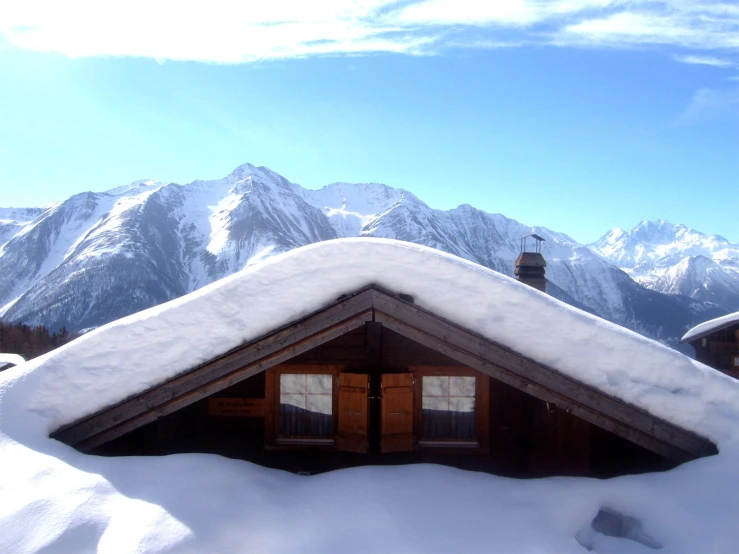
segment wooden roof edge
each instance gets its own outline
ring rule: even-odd
[[[376,294],[382,294],[402,302],[411,304],[415,301],[412,296],[401,292],[394,292],[375,283],[371,283],[360,288],[338,296],[335,301],[329,303],[301,318],[285,324],[254,340],[246,341],[235,347],[212,359],[192,367],[148,389],[132,395],[106,407],[77,420],[59,427],[48,436],[71,445],[88,439],[93,435],[85,434],[77,440],[77,430],[83,425],[94,426],[94,422],[98,420],[103,416],[113,414],[117,411],[122,411],[142,397],[163,389],[180,381],[210,365],[220,362],[266,340],[286,332],[330,310],[340,310],[344,307],[357,305],[361,311],[372,308]],[[98,432],[103,432],[110,428],[119,426],[120,422],[115,418],[111,425],[103,428]],[[168,400],[163,400],[160,404],[165,404]]]
[[[276,337],[280,338],[284,335],[289,335],[307,322],[326,314],[330,310],[343,313],[339,317],[351,318],[353,314],[359,314],[371,310],[377,290],[374,285],[369,285],[350,293],[342,295],[332,303],[328,304],[309,314],[275,329],[255,339],[243,343],[211,359],[183,371],[143,391],[136,393],[70,423],[61,426],[49,434],[50,437],[72,445],[79,441],[64,440],[71,435],[70,431],[83,425],[88,424],[105,415],[130,405],[142,397],[172,386],[185,379],[198,373],[206,367],[221,363],[228,363],[232,357],[236,357],[245,351],[256,346],[261,353],[265,353],[263,343]]]
[[[502,368],[509,373],[513,373],[519,379],[546,389],[544,394],[548,393],[560,398],[570,398],[576,400],[561,390],[570,387],[577,387],[592,397],[592,401],[580,408],[593,412],[598,412],[610,419],[614,419],[639,431],[654,436],[654,431],[660,431],[661,438],[655,437],[656,441],[672,443],[677,449],[691,454],[690,459],[718,453],[718,449],[710,439],[653,414],[638,406],[606,393],[567,374],[563,373],[457,324],[415,305],[410,305],[392,297],[392,302],[396,304],[394,313],[388,313],[383,317],[382,300],[375,305],[375,320],[383,322],[387,317],[407,319],[403,322],[410,325],[408,310],[423,314],[427,320],[433,319],[450,328],[435,334],[435,338],[445,337],[444,342],[448,344],[449,329],[453,328],[474,338],[478,345],[489,345],[498,351],[492,357],[490,352],[467,352],[472,356]],[[561,381],[561,383],[540,383],[527,371],[539,367],[540,374]],[[639,414],[642,424],[636,427],[631,423],[623,421],[629,413]],[[682,437],[679,445],[670,440],[670,436]],[[507,379],[508,384],[520,389],[526,388]],[[612,407],[612,413],[604,412],[602,406]],[[506,381],[499,373],[493,377]],[[550,387],[554,384],[560,384],[559,388]],[[469,348],[474,349],[476,345],[473,342]],[[427,346],[435,348],[431,342]],[[580,402],[569,403],[574,406]],[[522,367],[515,368],[516,363]],[[525,392],[533,394],[530,389]],[[431,331],[434,336],[433,329],[425,329]],[[449,356],[449,352],[442,352]]]

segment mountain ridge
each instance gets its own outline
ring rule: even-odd
[[[0,244],[0,272],[11,277],[0,284],[0,315],[9,319],[78,331],[180,296],[272,255],[313,242],[349,236],[385,237],[413,242],[447,251],[511,276],[521,237],[534,232],[544,236],[551,295],[674,346],[687,326],[726,312],[711,302],[681,294],[666,294],[645,288],[595,250],[593,245],[582,245],[564,233],[523,224],[501,214],[490,214],[465,203],[450,210],[435,210],[408,191],[379,183],[332,183],[316,190],[303,188],[268,168],[244,163],[222,179],[194,180],[184,185],[145,179],[101,193],[81,193],[33,213],[15,209],[26,221],[1,217],[10,211],[0,211],[0,228],[9,238]]]

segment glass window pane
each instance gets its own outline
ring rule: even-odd
[[[445,377],[423,377],[422,382],[423,380],[422,388],[423,396],[449,396],[449,377],[443,376]]]
[[[332,417],[330,413],[325,415],[310,412],[310,416],[306,418],[304,435],[310,437],[323,437],[332,435]]]
[[[473,396],[472,398],[466,397],[451,397],[449,400],[449,411],[454,412],[465,412],[467,413],[474,412],[475,404],[475,400]]]
[[[306,408],[309,412],[323,414],[332,414],[332,399],[331,395],[308,395]]]
[[[461,413],[457,412],[454,417],[450,419],[450,434],[457,439],[475,439],[475,422],[474,413]]]
[[[475,397],[475,377],[467,376],[465,377],[449,377],[450,385],[450,396],[468,396]]]
[[[475,440],[476,436],[475,413],[475,394],[476,378],[471,376],[433,376],[422,378],[422,438],[428,440]]]
[[[445,411],[445,412],[449,410],[449,397],[432,397],[424,396],[422,400],[422,410],[436,410]]]
[[[305,409],[289,404],[280,404],[280,435],[287,436],[301,436],[305,435]]]
[[[332,375],[306,375],[307,383],[307,392],[313,394],[331,394],[332,390]]]
[[[306,395],[302,394],[280,394],[280,404],[283,405],[290,406],[301,409],[306,409]]]
[[[311,438],[332,436],[333,378],[331,374],[280,374],[280,412],[279,435],[287,437],[302,437]]]
[[[449,439],[451,433],[450,426],[450,422],[448,419],[430,418],[424,416],[423,423],[423,438],[427,440],[442,439]]]
[[[299,374],[280,374],[280,393],[305,393],[306,383],[305,379],[307,375]]]

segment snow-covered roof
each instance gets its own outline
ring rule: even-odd
[[[598,534],[588,524],[603,506],[633,516],[670,552],[736,552],[736,491],[739,454],[739,382],[658,343],[573,308],[496,272],[424,247],[391,241],[350,239],[317,244],[277,256],[187,296],[106,325],[50,353],[0,373],[0,498],[0,551],[197,552],[234,551],[305,552],[363,552],[536,551],[581,552],[584,544],[595,552],[634,550],[635,543]],[[564,478],[521,481],[430,465],[358,468],[305,478],[213,455],[185,454],[162,457],[107,458],[85,455],[47,436],[51,431],[148,388],[334,302],[338,296],[372,284],[413,295],[417,305],[551,367],[717,442],[720,455],[696,460],[667,473],[602,480]]]
[[[3,367],[7,365],[19,365],[25,362],[24,358],[18,354],[6,353],[0,353],[0,367]]]
[[[392,291],[412,294],[419,306],[613,396],[647,410],[654,415],[719,443],[738,432],[739,426],[726,420],[739,413],[739,383],[665,346],[569,306],[501,274],[462,259],[418,245],[381,239],[344,239],[319,243],[276,256],[181,298],[105,325],[24,366],[27,408],[46,414],[46,434],[119,402],[334,302],[337,297],[374,283]]]
[[[681,339],[681,343],[683,343],[699,339],[707,335],[739,323],[739,312],[735,312],[727,315],[704,322],[690,329]]]

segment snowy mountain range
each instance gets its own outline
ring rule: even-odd
[[[589,247],[594,251],[627,273],[638,282],[650,289],[665,293],[686,295],[698,300],[711,302],[733,311],[739,310],[739,245],[730,243],[721,236],[709,236],[682,225],[674,225],[663,220],[654,222],[644,221],[629,232],[615,228]]]
[[[86,192],[41,208],[0,208],[0,317],[79,332],[190,292],[272,255],[311,243],[341,237],[365,236],[393,238],[435,247],[512,276],[521,237],[535,232],[547,239],[542,251],[547,261],[548,292],[559,299],[673,346],[691,325],[735,310],[739,299],[739,248],[720,237],[708,237],[679,225],[645,222],[629,233],[614,229],[593,245],[583,245],[564,234],[539,227],[530,227],[499,214],[489,214],[466,204],[447,211],[432,209],[411,193],[380,184],[335,183],[318,190],[307,190],[266,168],[244,164],[223,179],[194,181],[185,185],[147,180],[101,193]]]

